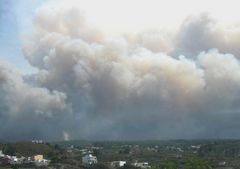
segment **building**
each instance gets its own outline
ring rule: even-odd
[[[50,160],[47,160],[43,158],[43,155],[35,155],[34,158],[34,162],[35,166],[39,166],[37,167],[44,166],[48,166],[50,162]]]
[[[126,163],[126,161],[114,161],[110,163],[110,167],[114,168],[123,167]]]
[[[23,163],[23,159],[22,158],[18,158],[15,156],[11,156],[10,159],[9,163],[12,165],[18,165]]]
[[[139,162],[135,161],[137,162],[132,163],[133,166],[141,168],[150,168],[151,166],[147,163],[149,162]]]
[[[33,140],[30,142],[38,144],[43,144],[43,140]]]
[[[50,160],[42,159],[44,160],[37,160],[34,162],[35,166],[39,167],[44,166],[48,166],[50,162]]]
[[[2,151],[1,149],[0,152],[0,158],[5,156]]]
[[[43,160],[43,155],[35,155],[34,157],[34,161],[39,161]]]
[[[217,164],[220,166],[226,166],[227,162],[226,164],[226,161],[222,161]]]
[[[88,154],[82,157],[82,163],[85,165],[90,165],[98,163],[97,162],[97,157],[92,155],[93,154]]]
[[[23,163],[25,164],[29,164],[34,163],[33,157],[28,157],[24,159]]]

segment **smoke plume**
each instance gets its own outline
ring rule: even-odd
[[[23,50],[25,57],[31,65],[40,71],[31,75],[22,75],[5,63],[1,62],[0,67],[0,133],[0,139],[27,139],[38,138],[50,140],[65,139],[157,139],[196,138],[238,138],[240,111],[239,103],[240,99],[240,66],[239,61],[240,53],[239,42],[240,32],[237,26],[230,28],[223,27],[208,15],[191,16],[185,19],[178,31],[172,34],[161,31],[148,31],[132,35],[109,36],[101,30],[90,24],[81,11],[75,7],[58,8],[52,9],[47,6],[38,10],[33,20],[34,30],[30,37],[25,43]]]

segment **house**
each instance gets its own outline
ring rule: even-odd
[[[34,163],[34,162],[32,157],[28,157],[24,159],[23,162],[25,164],[29,164]]]
[[[201,147],[201,145],[191,145],[191,148],[194,149],[200,149]]]
[[[83,149],[79,151],[83,154],[82,155],[88,154],[92,154],[94,152],[92,151],[87,149]]]
[[[2,151],[1,149],[0,152],[0,158],[5,156]]]
[[[226,165],[226,161],[222,161],[217,164],[220,166],[225,166]]]
[[[110,167],[115,168],[124,166],[126,163],[126,161],[114,161],[110,163]]]
[[[42,159],[43,160],[38,160],[34,161],[35,166],[39,167],[44,166],[48,166],[50,162],[50,160]]]
[[[88,154],[82,157],[82,163],[85,165],[90,165],[98,163],[97,162],[97,157],[92,155],[93,154]]]
[[[34,159],[34,164],[39,167],[42,166],[48,166],[50,162],[50,160],[47,160],[43,158],[43,155],[35,155],[33,159]]]
[[[10,158],[10,162],[8,162],[12,165],[16,165],[24,163],[23,162],[22,158],[18,158],[15,156],[11,156]]]
[[[137,162],[132,163],[133,166],[141,168],[150,168],[151,166],[147,163],[149,162],[139,162],[135,161]]]
[[[39,161],[43,160],[43,155],[35,155],[34,157],[34,161]]]
[[[43,144],[43,140],[33,140],[30,142],[38,144]]]

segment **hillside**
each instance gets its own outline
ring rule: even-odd
[[[55,154],[60,152],[61,149],[56,145],[51,145],[47,143],[42,144],[38,144],[30,142],[20,142],[18,143],[12,143],[0,144],[0,149],[4,151],[3,152],[4,154],[13,155],[17,155],[28,156],[32,156],[38,154],[42,154],[45,156],[51,156],[51,154]]]

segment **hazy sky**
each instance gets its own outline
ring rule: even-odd
[[[1,0],[0,5],[0,125],[0,140],[17,140],[40,139],[52,140],[85,139],[166,139],[225,138],[239,138],[240,121],[240,62],[240,14],[238,0],[167,0],[23,0],[19,1],[9,0]]]

